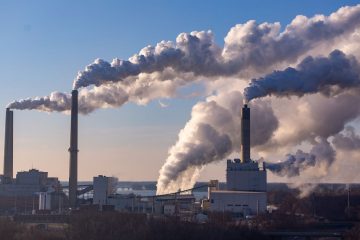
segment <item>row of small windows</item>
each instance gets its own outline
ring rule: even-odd
[[[239,207],[248,207],[248,204],[227,204],[227,207],[234,207],[232,206]],[[215,203],[214,199],[210,199],[210,201],[213,205],[214,201]]]
[[[232,206],[239,207],[248,207],[248,205],[246,204],[233,204],[235,205],[231,204],[227,204],[228,207],[234,207]]]

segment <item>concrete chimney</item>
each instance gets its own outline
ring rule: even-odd
[[[241,129],[241,142],[242,140],[241,147],[241,153],[242,157],[241,159],[242,163],[245,163],[250,162],[250,108],[248,108],[247,104],[244,104],[244,106],[242,109]]]
[[[4,152],[4,166],[3,171],[4,183],[11,183],[13,178],[13,111],[12,111],[8,108],[7,107],[6,112],[5,131]]]
[[[78,91],[73,89],[72,94],[71,117],[71,122],[70,145],[69,151],[70,155],[70,159],[69,178],[69,199],[70,207],[72,208],[76,208],[77,206],[77,168],[78,162],[77,158],[78,152]]]

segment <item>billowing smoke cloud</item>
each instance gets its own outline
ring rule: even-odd
[[[275,66],[296,62],[298,58],[320,45],[330,45],[338,39],[342,39],[351,34],[360,26],[360,5],[352,7],[344,7],[329,16],[317,15],[311,18],[303,16],[298,16],[286,27],[284,31],[280,32],[281,27],[279,23],[266,23],[258,24],[254,21],[249,21],[244,24],[239,24],[232,28],[225,38],[225,42],[222,48],[215,43],[212,31],[191,32],[179,34],[175,42],[163,41],[154,46],[147,46],[128,60],[115,59],[110,63],[100,59],[87,66],[84,71],[79,72],[73,87],[77,89],[94,85],[98,87],[80,94],[86,102],[82,103],[82,113],[88,113],[98,108],[118,107],[128,100],[143,104],[153,99],[164,97],[174,97],[177,93],[176,89],[188,83],[201,79],[212,79],[225,76],[255,76],[262,73],[266,73]],[[18,109],[37,109],[43,111],[69,111],[69,106],[64,101],[64,96],[68,99],[68,93],[53,93],[48,96],[40,98],[28,99],[11,103],[10,107]],[[107,92],[108,96],[104,96],[103,92]]]
[[[71,95],[69,94],[64,93],[60,92],[52,92],[49,96],[24,99],[10,103],[7,107],[14,109],[23,110],[34,110],[34,109],[42,111],[51,112],[55,111],[60,112],[62,112],[70,110],[71,102]]]
[[[129,101],[134,102],[141,105],[145,104],[154,99],[161,98],[166,98],[177,95],[177,87],[184,85],[179,81],[171,81],[167,80],[159,81],[157,79],[158,74],[155,73],[150,76],[139,76],[135,82],[137,84],[127,85],[121,83],[107,84],[97,87],[85,88],[79,89],[79,112],[83,114],[87,114],[99,108],[110,108],[119,107]],[[31,110],[35,109],[40,111],[51,112],[66,112],[70,110],[71,106],[71,95],[67,93],[53,92],[49,96],[32,98],[15,101],[9,104],[8,107],[21,110]]]
[[[350,126],[347,126],[344,131],[343,133],[336,134],[331,142],[335,145],[336,149],[347,150],[356,150],[360,149],[360,136],[355,133],[355,131],[354,127]]]
[[[121,106],[123,104],[128,101],[128,95],[125,91],[118,87],[115,92],[114,90],[115,86],[104,86],[100,87],[96,87],[91,89],[82,89],[79,94],[79,113],[86,114],[91,112],[98,108],[115,107]],[[47,112],[66,112],[70,111],[71,107],[71,94],[64,93],[58,92],[53,92],[48,96],[44,97],[40,97],[32,99],[26,99],[12,102],[8,106],[9,108],[23,110],[32,110],[34,109]]]
[[[285,161],[274,163],[266,163],[266,167],[273,173],[282,177],[292,177],[299,176],[301,172],[306,170],[311,167],[315,167],[315,166],[324,168],[328,169],[335,160],[335,151],[327,140],[323,139],[319,139],[317,143],[313,147],[309,153],[306,153],[299,149],[294,155],[288,154],[287,158]]]
[[[360,67],[357,60],[353,57],[347,56],[339,50],[332,51],[328,58],[322,57],[315,58],[311,57],[307,57],[298,65],[296,69],[290,67],[282,71],[276,71],[262,78],[252,80],[249,86],[244,90],[244,94],[247,100],[249,101],[253,99],[270,95],[281,96],[291,96],[293,95],[301,97],[305,94],[322,92],[325,95],[331,95],[338,92],[341,89],[346,89],[359,87],[360,83]]]
[[[268,157],[277,153],[285,154],[291,151],[291,147],[298,145],[304,142],[313,143],[318,136],[326,139],[342,131],[346,124],[357,118],[360,114],[360,105],[355,103],[360,102],[360,91],[350,90],[330,98],[320,94],[307,95],[299,99],[294,97],[290,98],[281,98],[272,99],[272,106],[279,121],[279,129],[275,133],[273,137],[263,145],[258,147],[257,151],[263,152],[264,156]]]
[[[303,152],[302,150],[298,150],[295,155],[289,154],[288,155],[286,160],[281,162],[273,163],[266,163],[266,168],[275,174],[278,175],[282,177],[286,176],[287,177],[299,176],[301,171],[308,168],[308,167],[312,167],[315,166],[316,160],[316,156],[312,154]]]
[[[320,54],[327,54],[339,43],[360,28],[360,5],[352,7],[344,7],[329,16],[317,15],[311,18],[299,15],[282,31],[279,23],[267,23],[257,24],[254,20],[232,27],[225,38],[224,47],[215,44],[212,31],[181,33],[174,42],[163,41],[154,46],[146,47],[128,60],[115,59],[111,63],[98,59],[79,73],[73,85],[74,89],[79,89],[79,112],[86,114],[100,108],[119,107],[130,101],[139,104],[145,104],[154,99],[178,96],[178,89],[187,84],[202,80],[207,83],[211,80],[227,77],[240,78],[258,78],[276,69],[282,69],[296,63],[306,55],[327,48]],[[296,105],[292,98],[292,104],[274,104],[277,100],[254,100],[251,104],[252,121],[251,126],[251,145],[262,154],[269,153],[273,149],[289,152],[289,146],[293,147],[305,142],[312,144],[313,148],[309,154],[298,152],[278,168],[283,176],[291,176],[319,167],[325,172],[333,161],[331,146],[325,139],[343,130],[344,125],[358,116],[360,108],[357,103],[360,99],[358,89],[352,89],[358,86],[359,65],[355,58],[346,56],[339,51],[333,51],[328,58],[306,58],[297,67],[274,73],[256,81],[259,86],[254,85],[253,97],[246,94],[248,99],[270,95],[289,96],[293,95],[302,96],[307,93],[321,93],[332,97],[328,98],[318,94],[303,96]],[[235,91],[228,91],[208,98],[205,102],[200,102],[193,107],[191,118],[179,134],[178,140],[169,151],[169,155],[160,171],[158,182],[158,194],[192,187],[203,167],[208,163],[222,160],[231,153],[240,149],[240,132],[242,93]],[[70,94],[55,92],[45,97],[21,100],[12,103],[8,106],[15,109],[34,109],[51,112],[53,111],[66,112],[70,110]],[[268,85],[275,84],[275,87],[267,87],[265,93],[261,84]],[[315,164],[312,168],[313,161],[311,156],[315,156]]]
[[[235,150],[240,150],[241,135],[240,128],[242,103],[243,99],[241,93],[237,91],[210,97],[205,102],[201,102],[195,105],[192,110],[191,118],[179,134],[178,140],[174,146],[169,150],[169,155],[165,163],[161,169],[157,185],[157,193],[164,193],[192,187],[197,178],[188,179],[188,172],[199,171],[204,166],[209,163],[222,160]],[[267,116],[253,118],[251,136],[253,146],[262,144],[270,138],[278,126],[278,121],[272,111],[270,104],[266,101],[254,101],[251,106],[251,112],[252,116]]]
[[[190,72],[197,76],[229,76],[251,69],[262,72],[275,64],[296,61],[298,57],[320,44],[329,43],[338,37],[351,33],[360,24],[360,5],[353,7],[344,7],[329,16],[317,15],[311,19],[304,16],[298,16],[280,33],[280,23],[266,23],[258,24],[254,21],[249,21],[244,24],[239,24],[231,29],[225,39],[225,43],[223,48],[216,45],[211,31],[184,33],[179,34],[175,43],[168,41],[163,41],[154,46],[147,46],[128,60],[115,59],[110,63],[100,59],[87,66],[84,71],[79,72],[74,84],[74,88],[86,87],[90,85],[98,86],[105,83],[122,81],[128,77],[146,73],[160,72],[167,68],[171,68],[178,72]]]

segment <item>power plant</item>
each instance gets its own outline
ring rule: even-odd
[[[93,184],[86,186],[78,186],[78,90],[73,90],[71,94],[70,138],[69,157],[69,176],[68,201],[57,178],[49,178],[46,173],[34,169],[17,173],[16,179],[13,179],[13,112],[8,107],[6,111],[4,161],[4,172],[0,186],[0,196],[32,196],[37,193],[39,201],[39,209],[43,211],[50,211],[61,203],[73,210],[83,206],[77,196],[92,193],[92,206],[100,210],[112,208],[119,211],[146,212],[154,214],[182,216],[186,219],[190,219],[193,214],[198,211],[195,195],[188,193],[197,188],[162,195],[146,196],[117,194],[117,178],[99,175],[93,179]],[[266,192],[266,170],[264,165],[251,160],[250,147],[250,109],[246,103],[242,108],[241,125],[241,159],[227,160],[226,179],[226,187],[221,190],[218,180],[211,180],[208,186],[207,198],[203,198],[201,202],[201,210],[206,211],[224,211],[231,212],[239,216],[253,215],[265,212],[267,203]],[[53,203],[58,200],[58,204]]]
[[[216,212],[227,212],[231,213],[235,216],[244,218],[248,216],[260,214],[266,212],[267,206],[267,178],[265,166],[250,159],[250,108],[245,104],[242,109],[241,136],[242,136],[241,151],[242,159],[227,160],[226,179],[226,187],[221,190],[219,180],[211,180],[208,185],[208,193],[207,198],[203,198],[201,202],[201,209],[205,212],[211,211]],[[96,195],[96,201],[92,202],[99,205],[101,210],[105,205],[109,205],[118,211],[125,211],[177,216],[188,221],[192,215],[196,213],[196,209],[200,208],[193,193],[189,194],[192,190],[199,188],[199,186],[190,189],[162,195],[146,196],[137,196],[120,194],[116,194],[116,191],[111,191],[114,181],[112,177],[99,176],[94,179],[94,201]]]
[[[245,104],[242,109],[241,136],[241,153],[242,159],[227,160],[226,179],[226,189],[219,189],[219,185],[217,180],[210,182],[208,203],[204,203],[210,211],[227,211],[237,213],[244,216],[262,213],[266,211],[267,201],[266,190],[267,192],[267,182],[265,165],[251,160],[250,154],[251,150],[250,145],[250,108]]]

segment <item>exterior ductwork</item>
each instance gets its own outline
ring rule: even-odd
[[[69,150],[70,156],[69,179],[69,201],[70,207],[74,209],[75,208],[77,207],[77,175],[78,161],[77,157],[78,153],[78,91],[73,89],[72,94],[71,117],[71,125],[70,142],[70,146]]]
[[[5,131],[4,152],[4,159],[3,178],[3,182],[6,183],[11,183],[13,178],[13,111],[12,111],[8,108],[7,107],[6,112]]]
[[[245,163],[252,161],[250,159],[250,108],[248,108],[247,104],[244,104],[244,106],[242,109],[241,129],[241,160],[244,164]]]

